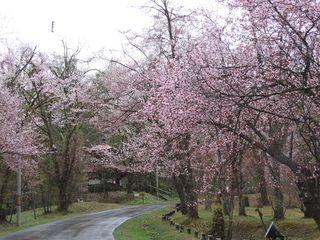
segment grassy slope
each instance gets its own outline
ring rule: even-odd
[[[283,233],[287,238],[285,239],[298,240],[315,240],[320,239],[320,232],[312,219],[304,219],[303,214],[300,210],[296,209],[288,209],[286,212],[286,219],[279,221],[275,221],[275,223],[281,233]],[[247,213],[247,217],[240,217],[236,216],[236,211],[234,218],[234,239],[240,240],[251,239],[249,240],[262,239],[265,232],[262,226],[259,218],[257,212],[255,212],[255,208],[246,207]],[[177,222],[196,228],[204,232],[209,232],[212,219],[212,213],[208,211],[205,211],[202,205],[199,209],[200,219],[194,220],[190,220],[180,214],[176,214],[173,219]],[[263,219],[268,226],[272,220],[272,210],[269,206],[262,209],[263,215]],[[227,222],[227,217],[224,221]]]
[[[130,220],[118,227],[115,232],[115,236],[117,240],[131,240],[129,239],[142,240],[152,239],[163,240],[168,239],[172,240],[193,239],[190,235],[182,234],[177,231],[167,223],[160,220],[163,213],[168,211],[168,209],[158,211],[149,213]],[[297,240],[320,240],[320,233],[312,219],[304,219],[301,211],[299,210],[288,209],[286,213],[286,219],[276,222],[276,225],[279,229],[286,237],[286,239]],[[257,213],[254,208],[247,208],[247,217],[242,217],[234,216],[234,228],[233,239],[238,240],[257,240],[263,239],[265,233]],[[205,211],[203,207],[199,208],[200,219],[194,220],[190,220],[183,216],[179,213],[174,216],[174,221],[199,230],[202,232],[208,232],[210,228],[212,212]],[[272,211],[270,207],[262,209],[266,224],[270,224],[272,220]]]
[[[180,233],[167,223],[162,222],[161,218],[162,214],[168,211],[168,209],[164,209],[149,213],[143,215],[129,220],[120,226],[116,229],[114,235],[117,240],[150,240],[154,239],[161,240],[189,240],[194,239],[189,235]]]

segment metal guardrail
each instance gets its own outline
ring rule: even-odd
[[[168,195],[171,195],[172,193],[172,192],[164,190],[160,188],[159,187],[158,191]],[[153,188],[154,189],[158,189],[156,187],[151,185],[146,185],[149,187]]]

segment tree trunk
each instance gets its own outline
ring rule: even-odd
[[[274,206],[273,205],[274,215],[274,219],[283,219],[284,217],[284,200],[282,192],[280,188],[281,181],[280,170],[280,166],[278,162],[274,161],[273,161],[270,166],[270,170],[273,180],[274,184],[275,184],[273,192]]]
[[[297,182],[297,185],[300,192],[300,198],[301,198],[305,208],[305,217],[312,217],[315,221],[319,229],[320,229],[320,204],[319,191],[319,187],[318,185],[319,179],[315,178],[306,177],[306,178]]]
[[[269,206],[270,204],[268,197],[267,186],[266,180],[265,177],[265,166],[263,165],[259,165],[258,168],[258,174],[257,172],[259,179],[259,188],[261,203],[262,206]]]
[[[191,218],[199,218],[197,205],[195,204],[193,205],[192,205],[188,207],[188,216]]]
[[[69,203],[69,198],[68,194],[67,187],[68,186],[66,181],[62,181],[58,186],[59,190],[58,201],[58,211],[62,212],[66,212],[68,211]]]
[[[8,181],[10,173],[10,172],[9,168],[6,168],[5,171],[4,178],[0,191],[0,222],[2,222],[6,221],[6,210],[7,209],[3,208],[4,202],[4,196],[7,189]]]
[[[244,190],[244,186],[243,175],[241,171],[239,171],[239,179],[237,183],[238,183],[238,190],[239,206],[239,216],[246,216],[245,205],[245,200],[243,194]]]
[[[199,218],[197,204],[198,201],[196,193],[193,192],[193,188],[192,190],[189,190],[186,195],[187,195],[187,204],[188,214],[190,218]]]
[[[134,177],[133,173],[128,173],[127,182],[127,194],[133,194]]]
[[[228,216],[230,211],[229,210],[229,202],[227,196],[225,196],[225,193],[223,197],[222,195],[222,200],[223,214],[227,216]]]
[[[187,215],[188,213],[186,201],[186,198],[183,185],[181,183],[180,179],[177,177],[173,175],[173,182],[179,197],[181,206],[181,212],[183,215]]]
[[[36,197],[35,192],[32,192],[32,205],[33,211],[34,219],[37,219],[36,212]]]
[[[258,162],[257,161],[256,167],[256,171],[257,171],[256,175],[258,179],[259,183],[258,184],[260,196],[260,200],[259,205],[264,206],[269,206],[270,204],[268,197],[267,186],[267,184],[265,176],[265,165],[260,162],[264,157],[267,161],[267,155],[264,153],[258,153],[258,150],[254,150],[254,156]]]
[[[179,177],[183,185],[185,194],[185,199],[187,207],[187,212],[190,218],[199,218],[198,213],[197,205],[198,199],[198,197],[194,190],[193,178],[191,173],[191,169],[189,169],[189,171],[188,175],[184,174],[179,175]]]
[[[41,192],[41,199],[42,203],[43,211],[44,214],[48,214],[49,211],[48,210],[47,202],[45,196],[46,192],[45,194],[44,188],[41,184],[40,188]]]
[[[310,204],[306,202],[303,202],[304,208],[303,210],[304,214],[304,218],[312,218],[313,213],[312,212],[312,208],[311,206],[307,207],[306,206]]]
[[[187,215],[191,218],[199,218],[198,213],[197,205],[198,201],[198,197],[196,192],[194,190],[194,180],[193,173],[191,165],[189,158],[189,146],[190,136],[191,135],[187,134],[183,136],[179,144],[179,148],[185,152],[184,154],[178,153],[175,158],[182,160],[186,160],[184,166],[185,172],[174,177],[175,178],[176,188],[180,198],[183,211],[182,213]]]
[[[120,187],[120,182],[121,178],[117,177],[115,179],[115,184]]]
[[[231,191],[228,197],[228,227],[226,239],[228,240],[232,240],[233,228],[233,215],[234,203],[233,205],[234,201],[234,196],[233,191]]]
[[[268,197],[267,186],[264,174],[263,176],[260,183],[260,194],[261,202],[263,206],[269,206],[270,204]]]
[[[274,190],[274,219],[283,219],[284,217],[284,212],[283,195],[281,189],[277,187],[275,187]]]

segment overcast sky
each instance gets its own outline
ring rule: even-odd
[[[124,39],[119,31],[123,31],[130,30],[139,31],[151,24],[151,20],[147,13],[139,8],[148,0],[27,0],[0,0],[0,38],[5,38],[11,44],[17,40],[30,43],[38,46],[41,50],[50,51],[58,49],[61,45],[61,39],[67,41],[68,45],[73,47],[80,45],[83,51],[94,52],[103,48],[106,50],[114,50],[116,55],[121,50]],[[192,8],[203,7],[216,9],[215,0],[171,0],[188,8]],[[54,33],[51,33],[51,22],[55,21]]]

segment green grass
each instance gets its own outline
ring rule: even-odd
[[[312,219],[307,219],[303,218],[303,213],[297,209],[288,209],[284,220],[275,221],[275,223],[280,232],[286,236],[286,239],[297,240],[320,240],[320,232]],[[235,240],[254,240],[263,239],[265,232],[262,226],[258,215],[254,208],[249,207],[246,208],[247,216],[243,217],[236,216],[236,210],[234,216],[234,230],[233,235]],[[200,231],[209,233],[212,220],[212,212],[204,210],[203,206],[199,206],[199,211],[200,219],[189,219],[179,213],[174,216],[173,220],[178,223],[197,229]],[[269,206],[262,209],[264,222],[268,225],[273,221],[272,216],[272,210]],[[225,223],[227,223],[227,218],[225,218]]]
[[[167,222],[163,222],[161,219],[162,214],[169,211],[170,207],[159,211],[151,212],[129,220],[117,228],[114,235],[117,240],[130,240],[128,239],[143,240],[151,239],[158,240],[164,240],[166,239],[175,240],[186,239],[184,240],[194,239],[192,236],[180,233]],[[298,209],[288,209],[286,212],[286,218],[283,220],[274,221],[280,232],[284,234],[288,240],[320,240],[320,232],[312,219],[307,219],[303,218],[303,213]],[[247,216],[243,217],[236,216],[236,210],[234,216],[234,223],[233,240],[259,240],[264,239],[265,230],[262,226],[258,214],[253,207],[246,208]],[[189,219],[180,213],[176,214],[173,218],[174,221],[202,232],[209,233],[212,220],[212,212],[204,210],[204,206],[200,206],[199,211],[200,219]],[[268,225],[273,221],[272,216],[272,210],[269,206],[262,209],[264,222]],[[224,221],[227,222],[227,217]]]
[[[173,197],[171,197],[169,198],[168,201],[163,200],[158,198],[155,196],[148,193],[144,193],[144,197],[141,196],[141,192],[139,197],[133,197],[135,198],[131,200],[126,204],[130,205],[134,205],[149,204],[168,204],[168,202],[172,202],[173,201],[177,199]]]
[[[51,213],[43,216],[43,212],[41,208],[36,209],[37,219],[34,220],[33,211],[26,211],[22,212],[22,224],[18,227],[13,224],[6,224],[0,225],[0,236],[16,231],[24,229],[33,226],[47,223],[52,222],[58,220],[64,219],[78,215],[82,213],[86,213],[95,212],[111,209],[118,208],[124,205],[106,203],[90,202],[84,202],[80,203],[75,203],[70,206],[68,213],[64,214],[54,211]]]
[[[170,210],[167,208],[161,210],[145,214],[141,216],[131,219],[127,221],[116,229],[114,235],[117,240],[151,240],[155,239],[160,240],[189,240],[194,239],[189,235],[182,233],[180,233],[174,229],[175,228],[171,226],[166,222],[162,222],[161,218],[164,213]]]

